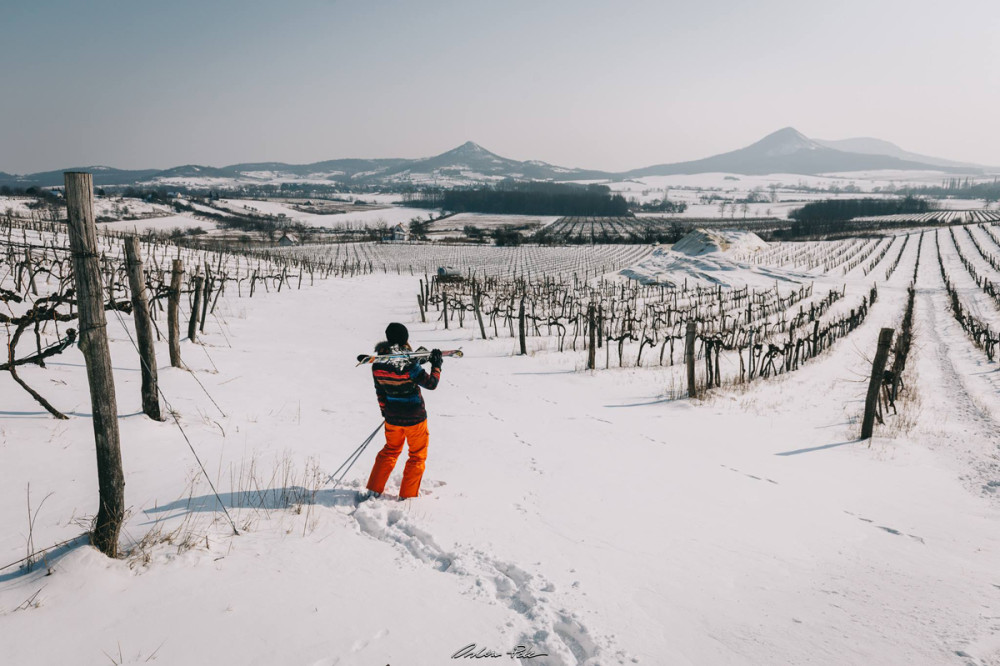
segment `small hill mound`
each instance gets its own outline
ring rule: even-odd
[[[708,286],[720,285],[734,287],[752,286],[763,287],[773,286],[777,282],[797,283],[801,277],[783,269],[747,263],[752,255],[768,247],[767,243],[754,233],[745,231],[695,229],[669,249],[662,247],[633,267],[624,270],[621,274],[645,284],[659,284],[677,286],[684,284]]]
[[[739,231],[710,231],[703,229],[694,229],[671,247],[672,251],[689,256],[702,256],[708,253],[733,251],[754,252],[766,248],[768,244],[753,232]]]

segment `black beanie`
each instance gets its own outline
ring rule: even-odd
[[[405,345],[408,341],[408,330],[402,323],[394,322],[388,325],[385,332],[386,338],[389,343],[395,345]]]

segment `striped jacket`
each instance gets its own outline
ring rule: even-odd
[[[418,362],[409,359],[401,358],[373,363],[372,370],[376,393],[382,414],[389,425],[410,426],[426,420],[427,416],[424,401],[420,391],[421,386],[431,391],[437,387],[440,377],[440,367],[433,367],[429,375]],[[408,350],[382,342],[376,346],[375,353],[382,354],[400,353]]]

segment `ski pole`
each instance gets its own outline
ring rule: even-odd
[[[330,475],[326,481],[327,484],[334,479],[334,490],[343,479],[353,465],[385,424],[384,419],[371,434],[341,465],[334,473]],[[336,476],[343,470],[338,479]]]

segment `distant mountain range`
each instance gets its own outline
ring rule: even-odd
[[[895,157],[903,160],[942,167],[962,169],[982,169],[981,165],[959,162],[908,152],[889,142],[874,138],[866,137],[831,141],[815,140],[824,146],[841,151],[873,155],[881,155]]]
[[[632,178],[647,176],[721,172],[752,175],[759,175],[783,173],[808,175],[879,170],[931,170],[969,173],[982,172],[982,166],[965,165],[936,158],[928,158],[907,152],[891,143],[872,139],[852,139],[824,142],[808,138],[790,126],[773,133],[745,148],[694,161],[653,166],[626,172],[625,176]]]
[[[748,147],[695,161],[656,165],[620,173],[560,167],[539,161],[519,161],[501,157],[470,141],[435,157],[417,159],[342,159],[299,165],[271,162],[238,164],[220,168],[194,165],[181,166],[163,170],[122,170],[100,166],[76,168],[18,176],[0,172],[0,186],[24,187],[35,186],[46,187],[63,185],[63,170],[92,171],[97,186],[150,184],[222,187],[226,185],[296,181],[307,182],[349,182],[363,184],[402,183],[456,185],[505,179],[568,181],[633,179],[648,176],[688,174],[715,172],[754,175],[785,173],[806,175],[879,170],[931,170],[970,174],[982,172],[984,167],[907,152],[891,143],[869,137],[830,141],[812,140],[791,127],[772,133]]]

